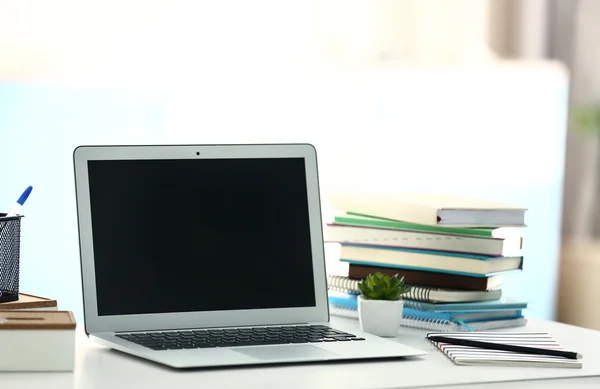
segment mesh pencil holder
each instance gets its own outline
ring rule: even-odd
[[[22,215],[6,217],[6,214],[0,212],[0,302],[16,301],[19,297],[19,281],[20,259],[20,243],[21,221]]]

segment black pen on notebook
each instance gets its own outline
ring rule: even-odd
[[[569,359],[581,359],[584,357],[580,354],[575,352],[552,349],[548,349],[507,344],[496,343],[449,337],[432,335],[425,337],[432,342],[445,343],[454,345],[472,347],[484,349],[505,351],[526,354],[530,354],[561,357]]]

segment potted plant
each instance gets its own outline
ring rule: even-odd
[[[359,319],[361,331],[384,337],[395,337],[402,320],[403,304],[402,295],[410,291],[410,287],[404,283],[404,277],[398,279],[398,274],[390,276],[378,272],[374,274],[370,274],[363,280],[357,284],[362,294],[358,296],[358,305]]]

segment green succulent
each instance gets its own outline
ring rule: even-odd
[[[385,275],[379,272],[374,274],[370,274],[363,280],[357,283],[363,297],[367,299],[378,300],[398,300],[404,294],[409,292],[411,288],[410,286],[404,283],[404,277],[398,278],[398,274],[391,276]]]

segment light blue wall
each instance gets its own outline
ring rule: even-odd
[[[34,189],[23,210],[21,265],[21,291],[56,298],[61,309],[73,310],[81,322],[82,315],[77,226],[72,159],[72,151],[78,144],[95,143],[141,143],[156,141],[162,125],[162,106],[156,103],[150,95],[124,90],[73,88],[20,84],[0,83],[0,143],[2,147],[0,154],[0,207],[6,211],[28,185],[32,185]]]

